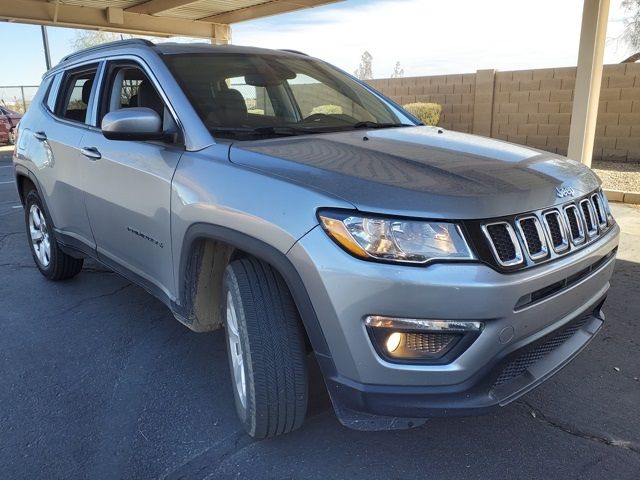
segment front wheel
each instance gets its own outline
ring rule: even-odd
[[[42,202],[36,190],[32,190],[26,195],[25,210],[25,219],[27,234],[31,251],[36,265],[42,274],[50,280],[63,280],[73,277],[81,271],[83,264],[83,259],[79,259],[69,256],[61,250],[53,234],[52,224],[44,210]]]
[[[299,315],[290,293],[283,279],[270,265],[253,258],[246,258],[229,263],[225,271],[224,282],[224,297],[226,301],[226,329],[227,345],[236,409],[246,431],[254,438],[266,438],[290,432],[298,428],[303,422],[307,410],[308,387],[304,336]]]

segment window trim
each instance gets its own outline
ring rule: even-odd
[[[51,82],[48,87],[46,95],[43,96],[42,103],[43,106],[50,114],[55,115],[55,109],[63,76],[63,72],[58,72],[48,78]],[[44,81],[48,81],[46,77]]]
[[[62,76],[56,96],[55,103],[55,108],[52,114],[55,118],[75,125],[87,127],[93,126],[91,123],[92,112],[91,114],[93,100],[95,96],[100,77],[99,76],[103,62],[99,61],[94,61],[89,63],[80,65],[74,68],[62,71]],[[71,98],[66,96],[69,78],[73,76],[94,70],[95,67],[95,73],[93,83],[84,119],[83,121],[78,121],[64,116],[60,114],[63,103],[68,103]]]

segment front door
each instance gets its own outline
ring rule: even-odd
[[[82,138],[82,150],[90,161],[87,171],[86,206],[92,230],[96,241],[99,258],[116,269],[124,266],[124,275],[133,274],[137,280],[155,293],[171,298],[174,290],[171,242],[170,217],[171,182],[176,167],[184,150],[178,139],[176,124],[158,93],[158,88],[138,65],[113,62],[107,65],[98,113],[98,127],[105,112],[136,106],[152,108],[162,117],[168,141],[142,141],[108,140],[98,131],[92,131]]]

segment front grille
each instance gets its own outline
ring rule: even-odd
[[[517,219],[517,223],[520,233],[524,239],[526,248],[530,258],[535,260],[547,256],[547,248],[544,233],[537,218],[533,216]]]
[[[580,206],[582,210],[584,220],[587,233],[590,237],[597,234],[598,228],[596,224],[595,216],[593,212],[593,208],[589,199],[585,199],[580,202]]]
[[[574,244],[582,243],[585,239],[584,232],[578,209],[575,205],[571,204],[565,208],[565,214],[567,222],[569,226],[569,230],[571,239]]]
[[[606,213],[605,213],[601,198],[600,198],[599,194],[595,193],[597,194],[592,195],[591,199],[594,209],[598,223],[598,226],[601,228],[606,227],[607,221]]]
[[[484,226],[485,234],[489,240],[495,256],[502,265],[506,266],[518,264],[522,261],[522,256],[520,247],[512,227],[509,223],[502,222],[490,224]]]
[[[495,387],[502,385],[518,377],[540,360],[563,344],[570,338],[592,318],[591,313],[579,318],[555,333],[552,333],[547,339],[536,345],[530,348],[509,362],[504,368],[492,386]]]
[[[556,252],[565,251],[568,247],[568,242],[567,237],[560,212],[553,210],[543,214],[545,225],[553,247]]]
[[[584,246],[597,239],[613,225],[613,220],[607,211],[601,192],[599,191],[559,206],[507,218],[503,217],[492,221],[467,221],[466,225],[472,232],[480,230],[484,235],[487,247],[481,245],[478,252],[480,258],[500,269],[510,271],[531,266],[554,259]]]
[[[441,352],[450,345],[451,342],[457,339],[460,335],[441,333],[406,333],[406,339],[405,348],[416,352],[437,354]]]

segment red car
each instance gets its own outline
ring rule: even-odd
[[[22,117],[22,114],[10,110],[4,107],[0,106],[0,143],[7,143],[12,145],[15,144],[15,128]]]

